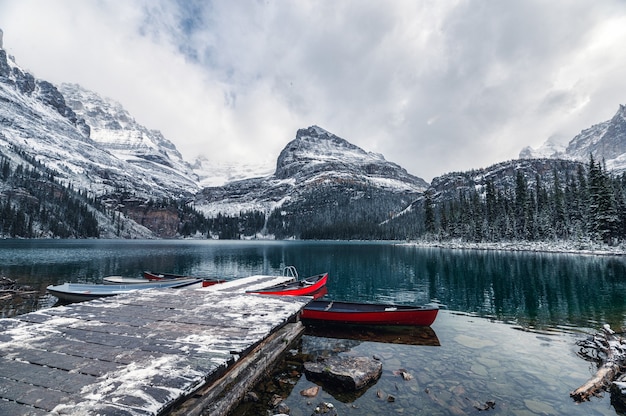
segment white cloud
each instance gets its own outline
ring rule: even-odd
[[[145,126],[161,130],[189,160],[199,152],[217,160],[274,161],[285,144],[294,138],[296,129],[316,124],[370,151],[379,152],[425,180],[450,171],[478,168],[517,156],[522,146],[537,146],[551,136],[572,137],[582,129],[611,117],[624,100],[626,59],[626,6],[619,0],[596,3],[592,7],[584,0],[504,2],[498,0],[412,1],[381,2],[360,0],[335,2],[302,1],[198,1],[138,0],[124,1],[21,0],[0,2],[0,26],[4,31],[4,48],[36,76],[56,83],[74,82],[119,101]]]

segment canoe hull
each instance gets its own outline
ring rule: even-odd
[[[291,296],[317,296],[315,295],[323,296],[323,289],[327,283],[328,273],[318,275],[309,277],[305,279],[293,282],[286,283],[265,289],[247,292],[250,293],[268,295]]]
[[[117,276],[108,276],[103,278],[103,283],[107,285],[119,285],[136,284],[140,284],[149,283],[152,281],[144,278],[129,277]]]
[[[151,281],[162,281],[172,279],[191,278],[191,276],[187,276],[167,273],[156,273],[148,271],[144,271],[143,274],[144,279]],[[212,277],[203,278],[203,283],[202,287],[206,287],[214,285],[220,283],[226,282],[226,280]]]
[[[304,308],[301,314],[301,320],[308,321],[327,322],[349,324],[377,325],[430,326],[435,321],[439,309],[435,307],[355,303],[347,302],[321,301],[317,300],[312,302]]]
[[[119,294],[128,293],[140,290],[170,288],[178,288],[189,287],[203,283],[201,279],[188,278],[190,279],[184,279],[161,282],[142,283],[132,284],[92,284],[70,283],[65,283],[61,285],[51,285],[47,287],[47,291],[52,295],[56,297],[62,302],[78,302],[100,298],[114,296]]]

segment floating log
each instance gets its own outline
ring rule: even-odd
[[[623,339],[612,330],[608,324],[605,324],[601,332],[587,339],[576,343],[581,347],[577,354],[588,360],[597,362],[599,365],[597,372],[584,384],[569,394],[577,402],[589,401],[591,396],[597,396],[608,388],[616,377],[620,375],[621,369],[626,363],[626,345]]]

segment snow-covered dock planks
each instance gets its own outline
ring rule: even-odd
[[[265,352],[258,350],[280,332],[280,343],[286,346],[285,337],[297,337],[299,325],[290,323],[311,298],[245,294],[247,278],[250,287],[260,284],[270,285],[277,283],[275,278],[254,275],[218,290],[149,290],[60,307],[50,308],[9,319],[0,319],[0,414],[23,415],[56,414],[65,415],[115,414],[120,415],[161,415],[174,410],[200,390],[208,391],[210,386],[225,379],[235,367],[241,373],[241,364],[251,353],[263,356]]]

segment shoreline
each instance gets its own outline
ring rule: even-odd
[[[428,248],[433,248],[471,250],[481,250],[546,253],[563,254],[595,255],[608,256],[622,256],[626,255],[626,246],[622,245],[612,246],[590,242],[569,242],[565,241],[539,242],[513,242],[509,241],[505,242],[489,243],[464,242],[459,240],[447,241],[439,241],[417,240],[400,244],[403,245]]]

